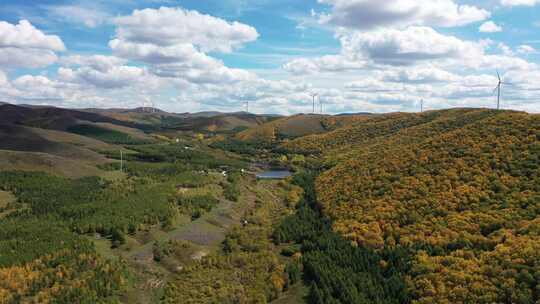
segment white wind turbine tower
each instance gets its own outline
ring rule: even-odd
[[[250,100],[255,102],[256,98],[255,96],[251,96],[250,94],[242,94],[240,97],[241,101],[242,99],[244,100],[243,105],[246,113],[249,113]]]
[[[501,110],[500,109],[501,89],[503,84],[506,85],[512,85],[509,83],[507,83],[502,80],[498,70],[497,71],[498,83],[493,92],[497,91],[497,110]]]
[[[317,93],[313,92],[308,94],[312,97],[313,103],[313,108],[312,113],[315,114],[315,99],[320,95]]]

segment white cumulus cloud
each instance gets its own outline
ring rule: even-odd
[[[238,22],[229,22],[219,18],[180,8],[161,7],[156,9],[135,10],[131,15],[118,17],[114,21],[117,26],[116,37],[109,42],[109,46],[117,56],[149,64],[149,70],[157,76],[167,78],[176,78],[197,84],[212,83],[228,83],[253,79],[255,75],[245,70],[229,68],[222,61],[208,55],[209,52],[231,52],[247,43],[258,39],[258,34],[255,28]]]
[[[11,24],[4,21],[0,21],[0,66],[11,67],[18,67],[37,68],[46,66],[55,62],[58,58],[55,52],[64,51],[65,47],[61,39],[55,35],[47,35],[33,26],[28,20],[22,20],[17,24]]]
[[[484,20],[490,17],[490,12],[475,6],[457,4],[452,0],[387,0],[383,1],[361,0],[319,0],[320,3],[330,5],[332,9],[329,14],[322,14],[320,17],[320,23],[333,24],[339,26],[358,29],[370,29],[383,26],[400,26],[417,25],[450,27],[460,26]]]
[[[450,58],[468,58],[473,56],[477,56],[483,52],[484,45],[480,43],[465,41],[453,36],[442,35],[430,27],[421,27],[413,26],[404,30],[388,29],[382,29],[370,32],[347,31],[339,35],[342,47],[342,52],[351,58],[366,58],[378,64],[395,65],[410,65],[418,62],[432,60],[442,60]]]
[[[125,59],[113,56],[97,55],[86,56],[76,55],[69,56],[65,56],[60,58],[59,63],[64,66],[87,66],[100,71],[106,71],[112,67],[125,64],[127,61]]]
[[[21,20],[18,24],[14,25],[4,21],[0,21],[0,48],[12,47],[21,48],[26,48],[41,49],[57,51],[64,51],[65,47],[62,41],[58,36],[45,34],[41,31],[37,29],[27,20]]]
[[[533,6],[540,3],[540,0],[502,0],[500,1],[503,6]]]
[[[486,21],[488,22],[484,22],[479,28],[479,32],[488,33],[502,32],[503,28],[492,21]]]
[[[529,45],[520,45],[519,47],[518,45],[517,51],[519,54],[523,54],[527,55],[529,54],[533,54],[537,53],[537,50],[533,47]]]
[[[60,63],[65,66],[58,69],[59,79],[65,82],[83,85],[90,85],[97,88],[114,89],[132,86],[139,84],[149,85],[155,79],[148,73],[144,67],[140,67],[125,65],[126,61],[120,58],[112,56],[95,55],[91,56],[85,56],[75,55],[61,58]]]
[[[185,43],[192,44],[204,52],[212,51],[229,52],[249,42],[254,41],[258,38],[258,33],[254,27],[237,22],[229,22],[222,19],[181,8],[174,8],[162,7],[158,9],[150,9],[136,10],[130,15],[115,18],[114,22],[117,26],[116,34],[117,40],[151,44],[165,47]]]

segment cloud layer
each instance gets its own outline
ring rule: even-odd
[[[61,20],[81,23],[90,28],[112,27],[105,51],[99,54],[69,52],[59,36],[46,33],[24,19],[16,24],[0,21],[0,101],[43,103],[75,107],[101,106],[106,107],[138,107],[143,101],[152,100],[160,107],[178,112],[204,110],[236,111],[243,109],[244,101],[250,101],[250,110],[286,114],[311,111],[310,92],[317,91],[326,109],[334,113],[368,111],[377,112],[417,110],[420,99],[424,99],[426,108],[440,108],[460,106],[488,107],[494,105],[493,89],[498,82],[494,71],[499,68],[505,80],[514,84],[503,91],[503,107],[540,112],[540,67],[532,60],[538,53],[532,42],[512,45],[489,39],[461,38],[453,28],[467,26],[480,37],[500,37],[492,33],[511,28],[506,22],[498,24],[491,20],[491,12],[476,6],[459,4],[452,0],[393,0],[383,1],[361,0],[319,0],[323,13],[305,12],[312,22],[303,22],[304,31],[309,32],[309,26],[331,32],[340,50],[331,52],[313,52],[311,56],[294,55],[282,66],[270,69],[252,70],[226,64],[227,57],[241,54],[244,48],[261,37],[253,26],[178,7],[164,7],[135,10],[125,15],[109,19],[110,13],[84,14],[75,6],[48,7],[51,14],[64,11],[74,18]],[[524,0],[501,0],[502,7],[533,5],[538,1]],[[36,69],[27,75],[15,72],[19,67]]]

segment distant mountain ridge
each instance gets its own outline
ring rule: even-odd
[[[3,102],[0,106],[0,123],[9,124],[14,123],[49,129],[65,130],[81,121],[89,121],[95,123],[107,123],[144,130],[159,128],[187,131],[215,132],[230,131],[241,128],[251,128],[276,118],[278,115],[261,115],[243,112],[224,113],[212,111],[193,113],[171,113],[158,109],[140,107],[132,109],[113,108],[107,109],[92,108],[80,109],[70,109],[48,106],[15,105]]]
[[[136,124],[125,121],[118,120],[95,113],[61,108],[49,107],[41,107],[31,108],[26,106],[22,106],[9,104],[0,105],[0,123],[5,124],[18,124],[48,129],[61,130],[65,130],[81,121],[85,121],[105,123],[111,123],[128,127],[141,127]]]

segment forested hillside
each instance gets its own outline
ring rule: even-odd
[[[374,117],[359,125],[342,128],[329,133],[301,138],[283,145],[290,152],[320,155],[331,168],[320,175],[316,183],[316,193],[324,214],[333,219],[333,229],[358,246],[381,250],[392,248],[409,248],[413,250],[412,267],[407,275],[408,289],[414,303],[537,303],[540,299],[540,179],[540,116],[516,112],[456,109],[418,114],[396,114]]]

